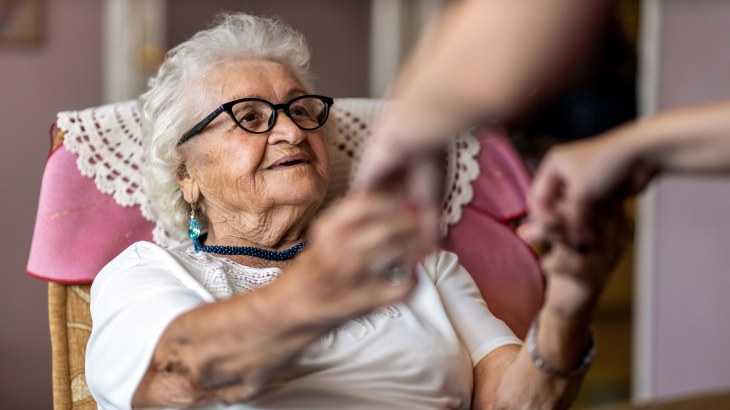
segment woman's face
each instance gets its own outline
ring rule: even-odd
[[[204,129],[202,133],[183,145],[183,157],[188,175],[196,180],[202,198],[205,202],[209,215],[213,212],[225,219],[247,214],[264,216],[274,210],[290,209],[295,214],[318,207],[324,197],[328,185],[329,157],[322,128],[311,131],[300,130],[280,109],[277,114],[277,121],[272,130],[263,134],[254,134],[240,129],[226,113],[220,115]],[[206,78],[207,99],[211,102],[210,112],[221,104],[241,98],[260,98],[275,104],[282,104],[306,93],[301,83],[283,66],[274,62],[241,60],[218,66]]]

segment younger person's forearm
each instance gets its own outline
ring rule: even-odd
[[[616,143],[630,147],[630,155],[635,155],[638,160],[659,172],[688,171],[711,172],[730,172],[730,101],[667,112],[645,120],[641,120],[612,132],[607,137],[617,139]]]
[[[556,82],[581,49],[588,43],[605,0],[586,2],[578,0],[562,0],[550,2],[536,2],[527,0],[499,1],[468,0],[453,4],[445,11],[430,37],[423,39],[399,76],[390,96],[402,103],[403,108],[395,115],[386,117],[381,131],[391,137],[404,139],[419,144],[438,142],[446,136],[486,119],[502,118],[514,116],[527,105],[532,104],[536,91]]]

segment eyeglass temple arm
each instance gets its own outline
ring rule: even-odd
[[[219,115],[225,110],[223,104],[208,116],[197,124],[184,135],[180,140],[177,145],[178,147],[184,143],[191,138],[198,134],[211,122]]]

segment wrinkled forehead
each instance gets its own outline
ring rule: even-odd
[[[260,98],[276,104],[284,103],[297,96],[306,94],[304,85],[284,66],[276,62],[257,60],[237,60],[222,64],[212,69],[207,75],[205,81],[205,88],[207,99],[214,108],[224,103],[238,99],[247,98]]]

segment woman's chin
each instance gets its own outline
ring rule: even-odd
[[[284,181],[268,187],[273,188],[272,192],[277,192],[277,196],[281,199],[280,203],[297,204],[307,206],[313,203],[321,202],[325,197],[327,185],[321,178],[301,179],[293,181]]]

